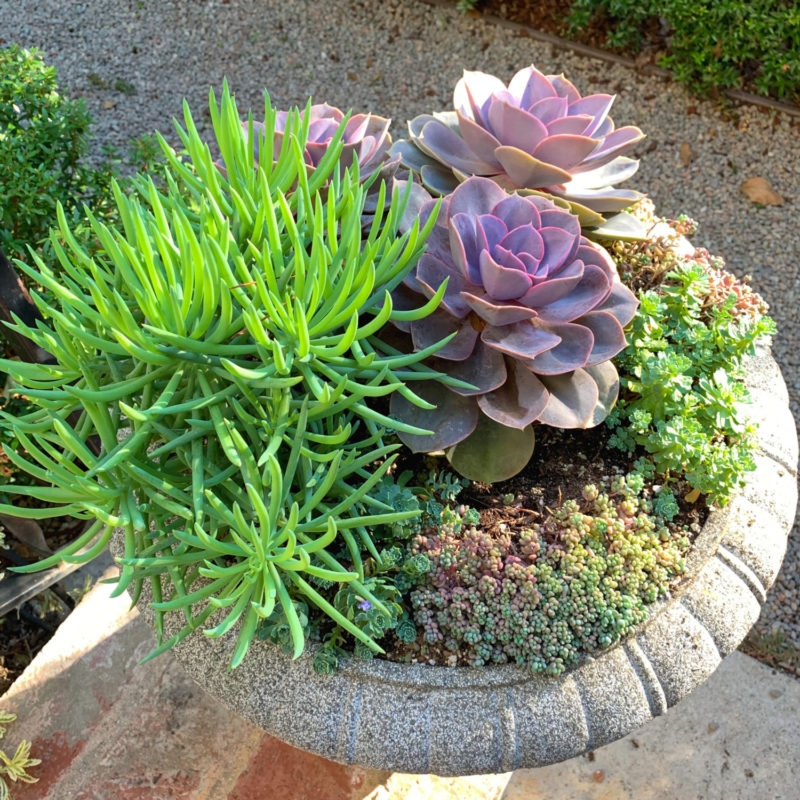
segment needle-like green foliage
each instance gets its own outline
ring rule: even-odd
[[[27,769],[41,764],[41,759],[29,758],[31,742],[22,740],[11,757],[0,748],[0,800],[11,800],[10,790],[7,781],[31,784],[37,782],[39,779],[28,774]],[[5,726],[17,720],[16,714],[11,713],[0,710],[0,740],[5,735]]]
[[[55,366],[1,362],[39,408],[21,419],[3,415],[28,453],[25,459],[6,447],[8,458],[41,482],[13,490],[59,505],[54,509],[0,507],[0,512],[37,517],[69,514],[95,520],[85,534],[36,569],[64,560],[85,561],[104,549],[116,527],[125,535],[117,595],[130,586],[136,598],[144,581],[151,581],[159,636],[166,611],[182,611],[186,625],[150,655],[159,654],[199,627],[214,638],[240,626],[232,666],[241,663],[260,620],[282,607],[291,629],[295,656],[303,650],[304,638],[292,597],[314,604],[371,649],[381,648],[316,591],[310,577],[346,584],[379,609],[382,603],[362,584],[361,551],[378,557],[367,527],[401,521],[415,512],[399,512],[377,498],[376,486],[392,464],[394,446],[383,442],[385,428],[418,430],[393,421],[369,404],[371,399],[399,392],[413,403],[427,405],[407,389],[405,381],[443,377],[419,363],[438,346],[413,354],[400,354],[374,336],[388,320],[416,320],[436,308],[445,286],[419,310],[395,311],[390,292],[417,262],[434,219],[399,236],[398,228],[409,194],[382,190],[372,229],[362,235],[361,215],[370,180],[360,184],[357,166],[343,172],[336,169],[346,117],[317,168],[309,171],[302,156],[308,125],[298,112],[275,161],[254,161],[254,149],[273,153],[275,112],[266,98],[264,127],[256,143],[252,118],[244,128],[226,85],[219,105],[211,92],[211,117],[223,163],[216,162],[185,107],[185,128],[177,127],[186,151],[181,156],[160,139],[168,162],[163,190],[141,177],[133,197],[114,189],[120,228],[108,227],[89,215],[101,249],[93,256],[73,238],[61,213],[62,248],[54,234],[51,239],[63,272],[58,276],[38,258],[34,268],[17,263],[56,300],[35,299],[45,321],[35,329],[15,327],[57,357]],[[344,563],[330,555],[346,547],[350,558]]]

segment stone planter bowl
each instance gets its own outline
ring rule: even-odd
[[[768,590],[779,570],[796,511],[798,442],[784,381],[767,349],[748,361],[747,380],[753,402],[748,414],[760,424],[756,472],[750,473],[746,487],[727,507],[711,512],[687,560],[687,573],[675,595],[652,607],[652,616],[623,641],[558,677],[535,676],[516,664],[487,667],[448,667],[351,659],[330,676],[320,676],[311,669],[313,646],[294,662],[269,642],[255,641],[240,668],[228,672],[235,635],[215,640],[195,633],[172,650],[176,658],[198,684],[236,712],[285,742],[339,762],[390,771],[454,775],[503,772],[565,760],[619,739],[664,712],[706,680],[728,654],[738,646],[757,619]],[[165,624],[167,637],[177,630],[182,617],[168,614]],[[150,610],[141,602],[141,611],[152,621]]]

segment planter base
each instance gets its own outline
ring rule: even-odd
[[[747,380],[753,400],[750,416],[760,422],[758,468],[748,476],[747,486],[727,507],[712,512],[687,560],[687,575],[674,597],[653,607],[652,616],[627,639],[557,678],[534,676],[524,668],[509,665],[477,668],[351,660],[330,677],[315,674],[309,651],[294,662],[269,643],[255,642],[240,668],[228,672],[235,636],[217,640],[191,635],[174,652],[190,676],[229,707],[283,741],[342,763],[395,771],[450,775],[506,772],[523,767],[537,767],[565,760],[619,739],[667,710],[707,679],[725,657],[735,649],[758,618],[765,596],[780,567],[797,505],[797,439],[785,385],[773,359],[764,350],[748,363]]]

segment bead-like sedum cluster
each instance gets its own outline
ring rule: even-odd
[[[642,494],[642,478],[632,473],[627,480],[619,475],[604,492],[593,485],[585,486],[581,500],[568,500],[543,521],[520,532],[487,530],[474,527],[457,532],[450,526],[427,530],[413,540],[411,551],[428,555],[431,569],[410,596],[416,621],[426,643],[460,653],[463,660],[472,665],[510,662],[528,665],[532,671],[556,675],[578,662],[582,656],[611,645],[648,617],[647,605],[666,595],[673,579],[684,571],[684,557],[690,545],[687,530],[667,525],[653,514],[651,502]]]

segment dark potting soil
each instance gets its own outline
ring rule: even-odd
[[[19,677],[35,656],[47,643],[72,610],[73,604],[62,601],[53,591],[49,590],[0,618],[0,695],[6,692],[13,682]]]
[[[37,520],[43,533],[49,549],[54,552],[64,547],[74,540],[84,529],[87,521],[66,516],[49,519]],[[34,563],[49,554],[34,549],[21,542],[17,541],[10,532],[5,531],[5,548],[29,563]],[[29,497],[16,496],[11,498],[11,504],[19,508],[35,507],[39,508],[47,506]],[[19,566],[19,562],[0,550],[0,573],[4,570],[14,566]]]
[[[583,488],[590,484],[607,484],[616,476],[632,472],[636,461],[644,451],[627,454],[606,444],[611,432],[604,424],[589,430],[564,430],[536,424],[536,442],[533,457],[523,471],[509,480],[489,485],[476,482],[458,494],[458,503],[477,509],[481,519],[480,526],[486,531],[504,524],[511,530],[522,530],[543,519],[567,499],[580,499]],[[685,497],[691,490],[685,479],[677,479],[669,483],[681,510],[671,524],[678,527],[704,524],[709,512],[701,498],[694,503],[686,502]],[[419,472],[431,465],[430,457],[419,457],[404,451],[397,464],[398,473],[406,469]],[[447,468],[447,462],[441,457],[438,462],[439,468]],[[656,482],[645,483],[645,489],[650,491]],[[512,494],[514,499],[506,502]]]
[[[0,695],[4,693],[50,639],[74,607],[75,601],[58,586],[54,586],[0,617]],[[86,523],[71,517],[59,517],[39,522],[49,550],[56,551],[73,541],[82,530]],[[46,554],[35,550],[14,538],[7,530],[5,536],[5,551],[0,548],[0,581],[4,571],[23,562],[34,563]],[[10,502],[18,507],[42,506],[30,497],[15,496]]]

